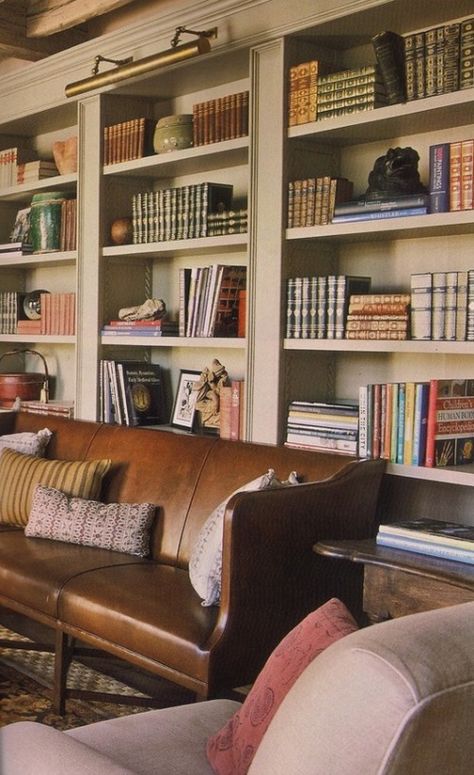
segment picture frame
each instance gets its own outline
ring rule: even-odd
[[[172,411],[171,424],[174,427],[192,431],[194,427],[196,412],[195,403],[196,405],[197,391],[193,391],[194,384],[199,381],[202,372],[195,370],[187,370],[181,369]]]

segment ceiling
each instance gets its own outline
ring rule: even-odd
[[[0,60],[10,58],[33,62],[93,38],[98,34],[93,23],[98,17],[102,20],[125,6],[140,5],[143,0],[0,0]]]

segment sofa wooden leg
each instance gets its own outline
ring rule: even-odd
[[[65,711],[67,677],[70,664],[72,660],[73,652],[73,639],[58,629],[56,634],[55,651],[54,680],[52,695],[52,702],[54,711],[60,715],[64,715]]]

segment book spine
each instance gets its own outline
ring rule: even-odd
[[[369,456],[368,437],[368,395],[369,385],[359,386],[359,426],[358,453],[359,457],[366,458]]]
[[[435,445],[436,419],[436,403],[438,392],[438,380],[432,379],[429,383],[428,408],[427,421],[427,434],[426,441],[425,464],[426,467],[434,467],[435,463]]]
[[[412,465],[423,466],[425,462],[426,442],[427,419],[428,413],[428,405],[429,387],[428,383],[417,383],[415,389],[415,409],[414,416],[413,439]]]
[[[461,89],[472,88],[474,85],[474,17],[461,23],[460,42],[459,88]]]
[[[332,222],[335,223],[352,222],[392,218],[424,215],[428,213],[428,206],[422,206],[420,207],[412,207],[389,210],[383,210],[370,212],[346,214],[333,217]]]
[[[465,341],[467,333],[467,309],[468,287],[468,271],[457,271],[456,292],[456,324],[455,339],[458,341]]]
[[[473,164],[474,154],[474,139],[471,139],[462,141],[461,146],[461,210],[469,210],[473,209],[473,180],[474,168]]]
[[[379,545],[427,555],[469,564],[474,564],[474,552],[453,547],[449,547],[417,539],[410,539],[405,537],[381,535],[377,535],[376,542]]]
[[[407,382],[405,385],[405,413],[404,434],[403,463],[406,465],[412,465],[414,430],[415,412],[415,382]]]
[[[425,194],[414,194],[412,195],[406,195],[391,199],[366,200],[348,201],[337,203],[334,210],[334,215],[355,214],[363,214],[367,212],[402,209],[409,207],[426,207],[429,203],[429,197]]]
[[[230,429],[230,438],[235,441],[240,439],[241,435],[241,406],[243,386],[243,382],[239,380],[231,380],[231,406]]]
[[[462,145],[461,141],[457,141],[450,144],[450,176],[449,181],[450,191],[449,195],[450,207],[450,211],[461,211],[462,183]]]
[[[399,35],[390,31],[386,31],[376,35],[372,38],[372,42],[376,58],[380,68],[386,88],[387,98],[389,104],[394,104],[405,101],[406,97],[405,86],[405,46],[403,38]]]
[[[456,339],[457,296],[457,288],[458,272],[454,271],[448,271],[446,274],[446,292],[445,309],[444,332],[444,340],[449,341],[455,341]]]
[[[432,327],[432,293],[433,279],[431,273],[419,273],[411,275],[411,338],[417,340],[430,340]]]
[[[456,22],[444,26],[444,48],[443,52],[444,60],[443,76],[444,80],[443,93],[453,92],[459,90],[459,71],[460,49],[460,24]]]
[[[440,143],[429,147],[429,185],[430,213],[448,212],[450,208],[450,143]]]

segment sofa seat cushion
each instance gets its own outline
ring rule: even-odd
[[[141,775],[152,773],[156,775],[211,775],[212,770],[205,756],[205,742],[207,737],[215,732],[232,714],[240,706],[236,702],[228,700],[213,700],[203,703],[196,703],[131,715],[70,730],[67,735]]]
[[[58,612],[60,620],[77,633],[102,639],[108,643],[139,654],[152,662],[151,668],[161,663],[167,667],[169,673],[158,671],[166,677],[174,670],[202,681],[207,680],[207,654],[206,643],[216,623],[218,609],[214,607],[203,607],[190,582],[187,570],[143,560],[143,564],[133,563],[119,567],[102,568],[71,579],[64,587],[60,595]],[[196,688],[191,681],[187,688]]]
[[[57,620],[57,601],[59,593],[65,583],[76,575],[104,566],[114,566],[138,560],[129,556],[107,550],[73,545],[46,539],[26,538],[22,529],[13,527],[0,533],[0,588],[6,606],[11,593],[11,608],[16,609],[17,605],[24,606],[31,611],[31,615],[42,613]]]

